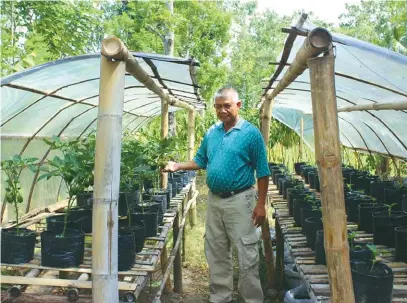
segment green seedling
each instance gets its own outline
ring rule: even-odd
[[[377,258],[378,254],[377,247],[375,245],[371,244],[366,244],[367,248],[371,251],[373,255],[373,259],[371,260],[372,264],[370,272],[372,272],[374,266],[379,260]]]
[[[350,184],[346,184],[346,187],[350,190],[348,191],[352,191],[353,185],[354,184],[348,183]]]
[[[384,206],[388,208],[388,212],[390,218],[391,215],[391,212],[393,207],[399,204],[397,203],[394,203],[390,204],[384,204]]]
[[[357,234],[357,233],[353,231],[354,232],[352,232],[348,234],[348,238],[350,241],[351,246],[351,250],[354,250],[354,240]]]
[[[20,176],[22,172],[25,168],[29,168],[31,171],[35,172],[37,168],[34,164],[37,160],[37,158],[24,158],[19,155],[15,155],[10,159],[1,161],[1,168],[7,176],[6,182],[5,193],[5,201],[13,205],[15,210],[16,220],[17,235],[21,234],[20,233],[19,226],[19,205],[23,203],[24,199],[20,191],[21,190],[20,183]]]

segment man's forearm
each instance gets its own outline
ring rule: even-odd
[[[257,180],[258,190],[258,203],[262,204],[260,205],[265,205],[266,201],[267,191],[268,191],[269,177],[267,176],[265,177],[260,178]]]
[[[193,161],[186,161],[188,162],[177,163],[177,170],[197,170],[202,169]]]

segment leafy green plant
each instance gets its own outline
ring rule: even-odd
[[[60,177],[64,182],[68,192],[68,205],[64,220],[64,228],[61,237],[65,237],[68,216],[76,195],[82,192],[93,185],[94,180],[93,175],[95,150],[94,147],[94,137],[69,141],[62,141],[58,136],[54,136],[49,140],[44,138],[44,142],[50,146],[51,150],[58,150],[62,153],[62,157],[56,156],[51,160],[48,161],[48,167],[41,167],[40,170],[44,172],[38,179],[37,181],[44,179],[48,180],[53,177]]]
[[[373,258],[371,261],[372,262],[372,266],[370,272],[372,271],[374,266],[379,260],[377,258],[378,254],[379,254],[377,250],[377,247],[375,245],[371,244],[367,244],[366,247],[372,252]]]
[[[19,204],[23,203],[23,197],[20,191],[21,190],[20,183],[20,176],[22,172],[25,168],[29,168],[31,171],[35,171],[37,167],[33,164],[39,159],[35,158],[25,158],[18,155],[13,155],[10,160],[5,160],[1,161],[1,168],[7,176],[6,182],[5,195],[5,201],[13,205],[15,210],[16,220],[17,235],[21,234],[20,233],[19,226]]]
[[[350,241],[351,246],[351,250],[354,250],[355,246],[354,248],[354,240],[357,234],[354,230],[353,232],[352,232],[348,234],[348,238]]]
[[[391,204],[386,204],[382,205],[388,208],[388,212],[390,218],[391,215],[391,212],[393,207],[399,204],[397,203],[393,203]]]

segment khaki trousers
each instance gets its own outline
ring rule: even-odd
[[[206,223],[205,244],[205,253],[210,272],[210,302],[217,303],[222,303],[232,301],[233,283],[232,245],[236,247],[238,252],[239,274],[238,290],[246,303],[263,303],[263,294],[260,281],[258,268],[259,262],[259,246],[258,248],[259,237],[251,219],[252,213],[256,203],[255,190],[250,189],[229,198],[223,199],[209,192],[208,199]]]

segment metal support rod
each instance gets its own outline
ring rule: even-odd
[[[286,72],[274,90],[270,93],[268,92],[265,96],[266,100],[271,100],[287,87],[289,85],[300,75],[307,69],[307,60],[311,58],[316,57],[327,50],[332,44],[332,37],[330,33],[326,29],[317,27],[309,33],[302,46],[298,51],[295,58]]]
[[[179,100],[165,93],[163,89],[155,83],[155,82],[146,71],[142,68],[138,62],[131,53],[126,47],[121,40],[116,37],[112,36],[102,40],[102,47],[101,51],[103,55],[109,58],[126,62],[126,71],[133,75],[136,79],[146,87],[157,95],[163,100],[173,106],[178,107],[190,109],[194,109],[194,107],[185,102]]]
[[[93,255],[92,260],[92,301],[96,303],[103,302],[119,302],[118,281],[118,207],[120,172],[122,128],[123,103],[124,99],[125,62],[119,61],[114,62],[101,55],[100,97],[97,122],[95,168],[93,213],[92,238]]]
[[[338,108],[337,112],[350,112],[355,111],[376,110],[407,110],[407,102],[396,102],[392,103],[376,103],[359,105],[343,107],[342,108]]]
[[[324,233],[324,240],[331,294],[332,303],[346,302],[351,303],[355,302],[351,275],[347,234],[347,223],[344,198],[341,154],[340,145],[338,120],[334,73],[335,56],[326,56],[307,60],[310,72],[313,116],[315,141],[315,154],[321,186],[321,193]]]

